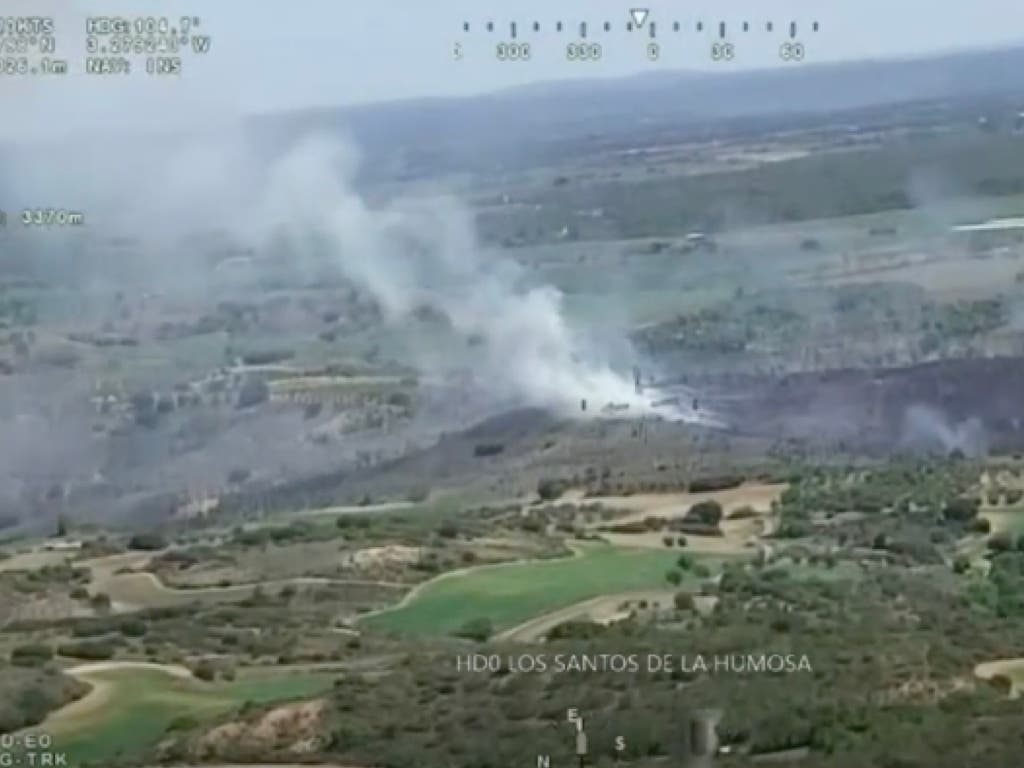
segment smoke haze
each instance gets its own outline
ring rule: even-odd
[[[616,372],[568,326],[561,309],[562,294],[552,286],[526,287],[519,266],[507,259],[485,260],[475,239],[470,211],[451,197],[397,201],[379,209],[370,209],[353,187],[358,162],[350,148],[331,139],[317,138],[301,142],[270,167],[263,193],[255,205],[257,248],[277,242],[292,259],[328,253],[346,277],[370,293],[379,303],[390,321],[402,321],[418,308],[427,305],[444,314],[453,330],[464,340],[474,339],[474,375],[499,397],[576,413],[583,399],[599,407],[609,402],[629,403],[633,411],[651,411],[650,401],[636,394],[630,380]],[[428,370],[437,370],[440,361],[423,358],[417,362]]]
[[[45,165],[9,158],[2,188],[11,205],[33,204],[60,196],[86,202],[91,231],[134,238],[140,263],[103,266],[107,278],[138,274],[160,292],[200,292],[209,287],[209,266],[187,240],[196,234],[213,233],[258,255],[257,263],[304,280],[332,269],[373,298],[390,324],[403,324],[425,307],[444,320],[442,329],[455,333],[465,351],[457,367],[470,367],[475,384],[503,403],[545,407],[566,414],[580,414],[583,400],[590,415],[610,403],[628,404],[628,415],[655,414],[686,419],[688,414],[651,406],[657,396],[636,393],[627,362],[621,371],[611,367],[608,350],[628,348],[623,334],[593,342],[584,329],[571,328],[563,313],[561,292],[551,285],[530,285],[523,267],[498,252],[482,250],[476,240],[471,211],[460,201],[445,195],[396,199],[372,208],[355,188],[361,160],[351,143],[332,136],[307,137],[275,155],[255,150],[238,135],[180,141],[157,153],[150,143],[104,151],[65,150]],[[425,344],[414,361],[427,376],[452,373],[453,362]],[[144,173],[112,176],[111,168],[146,168]]]
[[[976,418],[970,418],[960,422],[954,423],[935,408],[919,404],[908,407],[904,419],[904,440],[911,445],[933,450],[941,450],[945,455],[959,450],[964,456],[975,457],[986,455],[988,449],[988,441],[986,431],[981,421]]]

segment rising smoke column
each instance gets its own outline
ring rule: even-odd
[[[333,139],[317,138],[303,141],[271,165],[255,218],[262,243],[276,243],[292,256],[331,257],[347,277],[378,300],[388,320],[399,321],[425,303],[442,309],[459,336],[483,340],[477,347],[476,377],[498,395],[569,413],[578,413],[581,400],[587,400],[596,409],[609,402],[628,403],[631,413],[654,413],[650,399],[635,392],[632,382],[585,348],[567,325],[561,309],[562,293],[551,286],[521,288],[521,268],[507,260],[484,261],[475,239],[470,212],[451,197],[397,201],[381,208],[370,208],[354,189],[357,161],[351,149]]]
[[[218,232],[234,243],[277,260],[276,269],[311,279],[318,265],[330,264],[377,301],[387,320],[399,325],[425,305],[441,311],[471,357],[475,381],[502,402],[544,407],[573,415],[592,415],[609,403],[629,404],[628,415],[652,414],[697,421],[704,420],[688,409],[651,406],[658,393],[637,394],[630,378],[611,367],[607,348],[596,348],[568,326],[563,313],[561,292],[552,286],[528,286],[525,271],[512,260],[477,246],[471,211],[459,200],[443,196],[404,198],[373,207],[356,191],[358,155],[349,143],[334,137],[310,137],[275,155],[258,149],[237,126],[161,141],[140,138],[111,145],[55,147],[42,163],[19,156],[3,158],[0,193],[9,188],[26,202],[57,197],[88,201],[90,230],[108,236],[125,236],[137,244],[126,264],[105,260],[111,274],[96,275],[96,282],[129,278],[160,292],[197,296],[211,287],[207,257],[188,238]],[[450,374],[453,361],[424,351],[416,362],[428,376]],[[147,167],[150,172],[112,181],[107,167]],[[580,401],[587,400],[587,414],[581,414]]]
[[[903,433],[904,442],[910,445],[930,449],[938,448],[947,454],[957,450],[967,456],[973,457],[984,456],[988,451],[988,438],[984,425],[979,419],[974,417],[955,423],[937,409],[923,404],[915,404],[910,406],[904,414]]]

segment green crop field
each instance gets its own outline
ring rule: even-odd
[[[400,633],[439,635],[450,633],[473,619],[487,618],[496,630],[509,628],[539,615],[597,596],[667,585],[665,574],[674,567],[681,553],[677,550],[634,549],[597,545],[584,548],[579,556],[555,560],[524,562],[480,567],[436,579],[423,587],[397,607],[365,618],[361,624],[369,628]],[[697,558],[714,570],[723,558]],[[697,581],[690,575],[690,587]]]
[[[232,682],[204,683],[194,679],[183,679],[155,668],[122,668],[89,673],[87,681],[104,689],[102,702],[97,707],[83,707],[68,717],[58,713],[39,729],[52,736],[55,750],[66,753],[71,764],[102,763],[144,751],[158,742],[177,718],[190,718],[202,722],[227,713],[247,702],[264,703],[312,696],[331,688],[334,675],[324,670],[285,671],[277,670],[245,672]]]

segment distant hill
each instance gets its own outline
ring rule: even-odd
[[[254,117],[249,124],[259,141],[282,142],[300,132],[345,130],[372,156],[400,151],[406,166],[428,172],[436,167],[464,168],[517,162],[528,155],[536,161],[538,145],[556,145],[576,137],[632,136],[638,143],[670,126],[700,133],[723,130],[723,121],[742,121],[757,117],[773,119],[869,108],[902,102],[1001,97],[1024,100],[1024,81],[1015,75],[1024,70],[1024,47],[948,54],[936,57],[834,64],[811,64],[757,71],[716,73],[658,72],[613,79],[570,80],[515,87],[482,96],[404,101],[345,108],[322,108]]]
[[[792,126],[804,127],[839,112],[854,112],[850,120],[887,120],[886,105],[909,102],[990,101],[997,99],[1013,110],[1024,108],[1024,47],[954,53],[924,58],[832,64],[807,63],[758,71],[721,72],[661,71],[620,78],[564,80],[516,87],[470,97],[421,99],[342,107],[323,107],[253,115],[244,123],[254,150],[275,153],[299,136],[315,132],[339,133],[353,138],[367,157],[366,174],[385,178],[426,176],[445,171],[491,171],[564,159],[581,150],[579,139],[586,139],[588,151],[607,146],[655,144],[666,139],[723,137]],[[118,150],[151,150],[157,136],[118,138]],[[3,176],[4,148],[0,145],[0,180]]]

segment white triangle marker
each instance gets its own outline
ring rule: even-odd
[[[650,10],[646,8],[634,8],[630,10],[632,18],[637,27],[642,27],[647,19]]]

